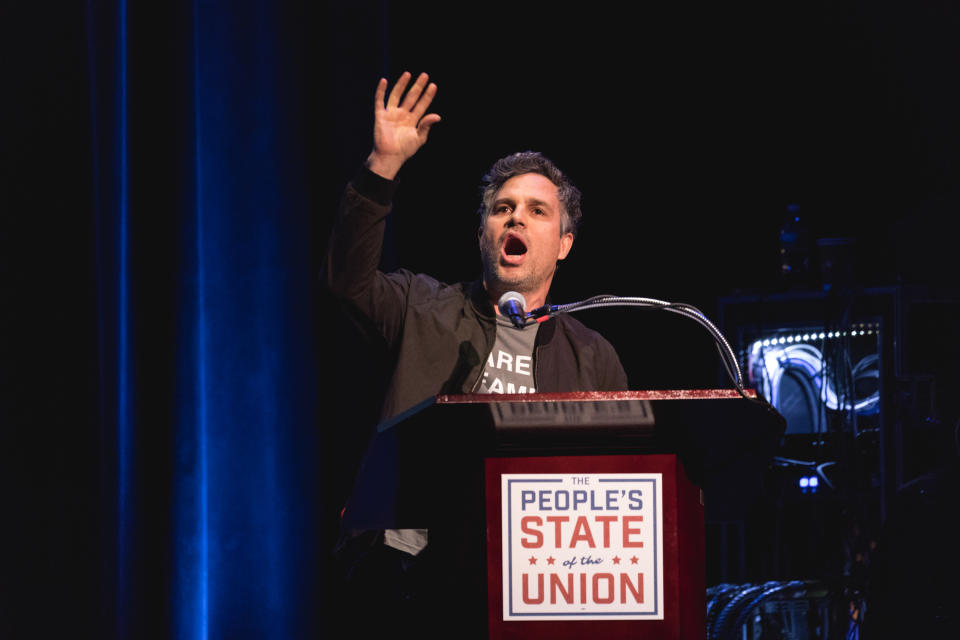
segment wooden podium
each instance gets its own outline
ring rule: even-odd
[[[550,394],[437,396],[379,428],[358,475],[344,522],[352,529],[428,528],[431,552],[443,570],[442,601],[436,613],[444,619],[452,637],[489,638],[704,638],[705,630],[704,500],[750,501],[785,429],[783,418],[763,400],[747,400],[732,390],[687,390]]]

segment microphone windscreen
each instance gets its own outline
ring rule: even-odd
[[[526,302],[523,295],[514,291],[508,291],[501,296],[498,302],[498,308],[502,314],[509,317],[511,315],[509,302],[513,301],[519,304],[521,314],[526,310]]]

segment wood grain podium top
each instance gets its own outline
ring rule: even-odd
[[[601,392],[571,392],[516,394],[462,394],[438,395],[435,400],[437,404],[449,404],[507,402],[598,401],[644,400],[686,400],[743,399],[737,389],[680,389],[678,390],[648,390]],[[750,398],[757,399],[756,390],[747,389],[743,392]]]

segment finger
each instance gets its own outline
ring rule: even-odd
[[[387,82],[386,78],[381,78],[378,83],[375,93],[375,111],[379,111],[384,109],[384,101],[386,92]]]
[[[410,79],[411,75],[410,73],[405,71],[397,81],[390,93],[387,104],[387,108],[396,108],[399,104],[401,95],[402,95]]]
[[[422,142],[426,140],[431,127],[438,122],[441,121],[441,117],[437,114],[428,114],[421,119],[417,127],[419,137]]]
[[[430,106],[437,92],[437,85],[434,83],[430,83],[426,88],[422,95],[415,105],[411,113],[419,120]]]
[[[428,75],[425,73],[421,73],[408,92],[405,97],[401,106],[404,110],[411,110],[415,105],[428,81]]]

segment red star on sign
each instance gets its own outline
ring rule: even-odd
[[[620,560],[621,560],[619,556],[615,556],[612,558],[613,564],[617,565],[620,564]]]
[[[547,558],[548,565],[554,565],[555,561],[555,558],[551,556]]]
[[[638,557],[636,556],[634,556],[630,558],[632,564],[637,564],[638,562]]]
[[[537,560],[534,556],[531,556],[529,559],[529,564],[534,565],[536,564]]]

